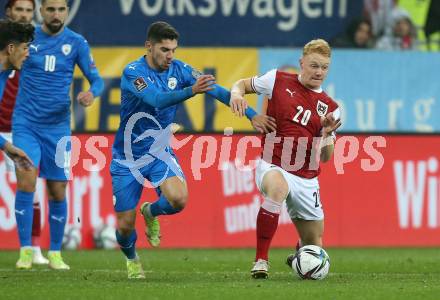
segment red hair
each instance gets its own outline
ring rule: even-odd
[[[6,2],[5,9],[10,8],[15,4],[15,2],[19,1],[17,0],[7,0]],[[36,0],[26,0],[24,1],[28,1],[32,3],[33,5],[34,10],[36,6],[35,1]]]

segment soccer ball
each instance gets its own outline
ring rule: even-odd
[[[104,224],[96,229],[94,232],[94,240],[96,248],[105,249],[115,249],[118,245],[116,238],[115,232],[115,228],[112,226]]]
[[[299,249],[299,251],[295,254],[291,263],[291,266],[293,270],[300,278],[304,279],[321,280],[325,278],[328,274],[330,265],[330,259],[328,255],[325,250],[318,246],[314,245],[308,245]]]
[[[70,250],[74,250],[78,248],[80,246],[82,238],[81,231],[79,227],[75,226],[66,226],[65,229],[63,237],[62,244],[63,249]]]

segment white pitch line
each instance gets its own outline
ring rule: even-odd
[[[338,276],[352,276],[367,275],[388,276],[392,275],[399,276],[417,275],[438,274],[436,273],[373,273],[364,273],[342,272],[333,272],[327,275],[331,277]],[[181,274],[187,274],[189,273],[198,275],[215,274],[236,274],[251,273],[247,271],[228,271],[214,272],[210,271],[206,272],[198,271],[160,271],[160,272],[153,270],[144,270],[145,273],[158,273]],[[71,271],[85,273],[126,273],[126,270],[114,269],[71,269]],[[26,272],[57,272],[60,274],[65,273],[49,269],[40,268],[36,268],[29,270],[18,270],[11,268],[0,268],[0,272],[17,272],[17,273],[21,272],[25,273]],[[284,275],[289,273],[287,269],[286,272],[271,272],[272,275]]]

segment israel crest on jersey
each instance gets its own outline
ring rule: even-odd
[[[168,80],[168,88],[172,90],[174,90],[176,88],[177,84],[177,79],[174,77],[170,77]]]
[[[61,49],[63,54],[66,56],[70,54],[71,52],[72,46],[69,44],[64,44]]]
[[[316,109],[319,116],[321,117],[326,115],[328,110],[328,105],[323,102],[319,100],[318,99]]]

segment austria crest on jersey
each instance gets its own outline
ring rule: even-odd
[[[63,54],[66,56],[70,54],[72,47],[70,44],[64,44],[61,49]]]
[[[328,110],[328,105],[325,103],[319,100],[318,99],[316,109],[319,116],[321,117],[326,115]]]

